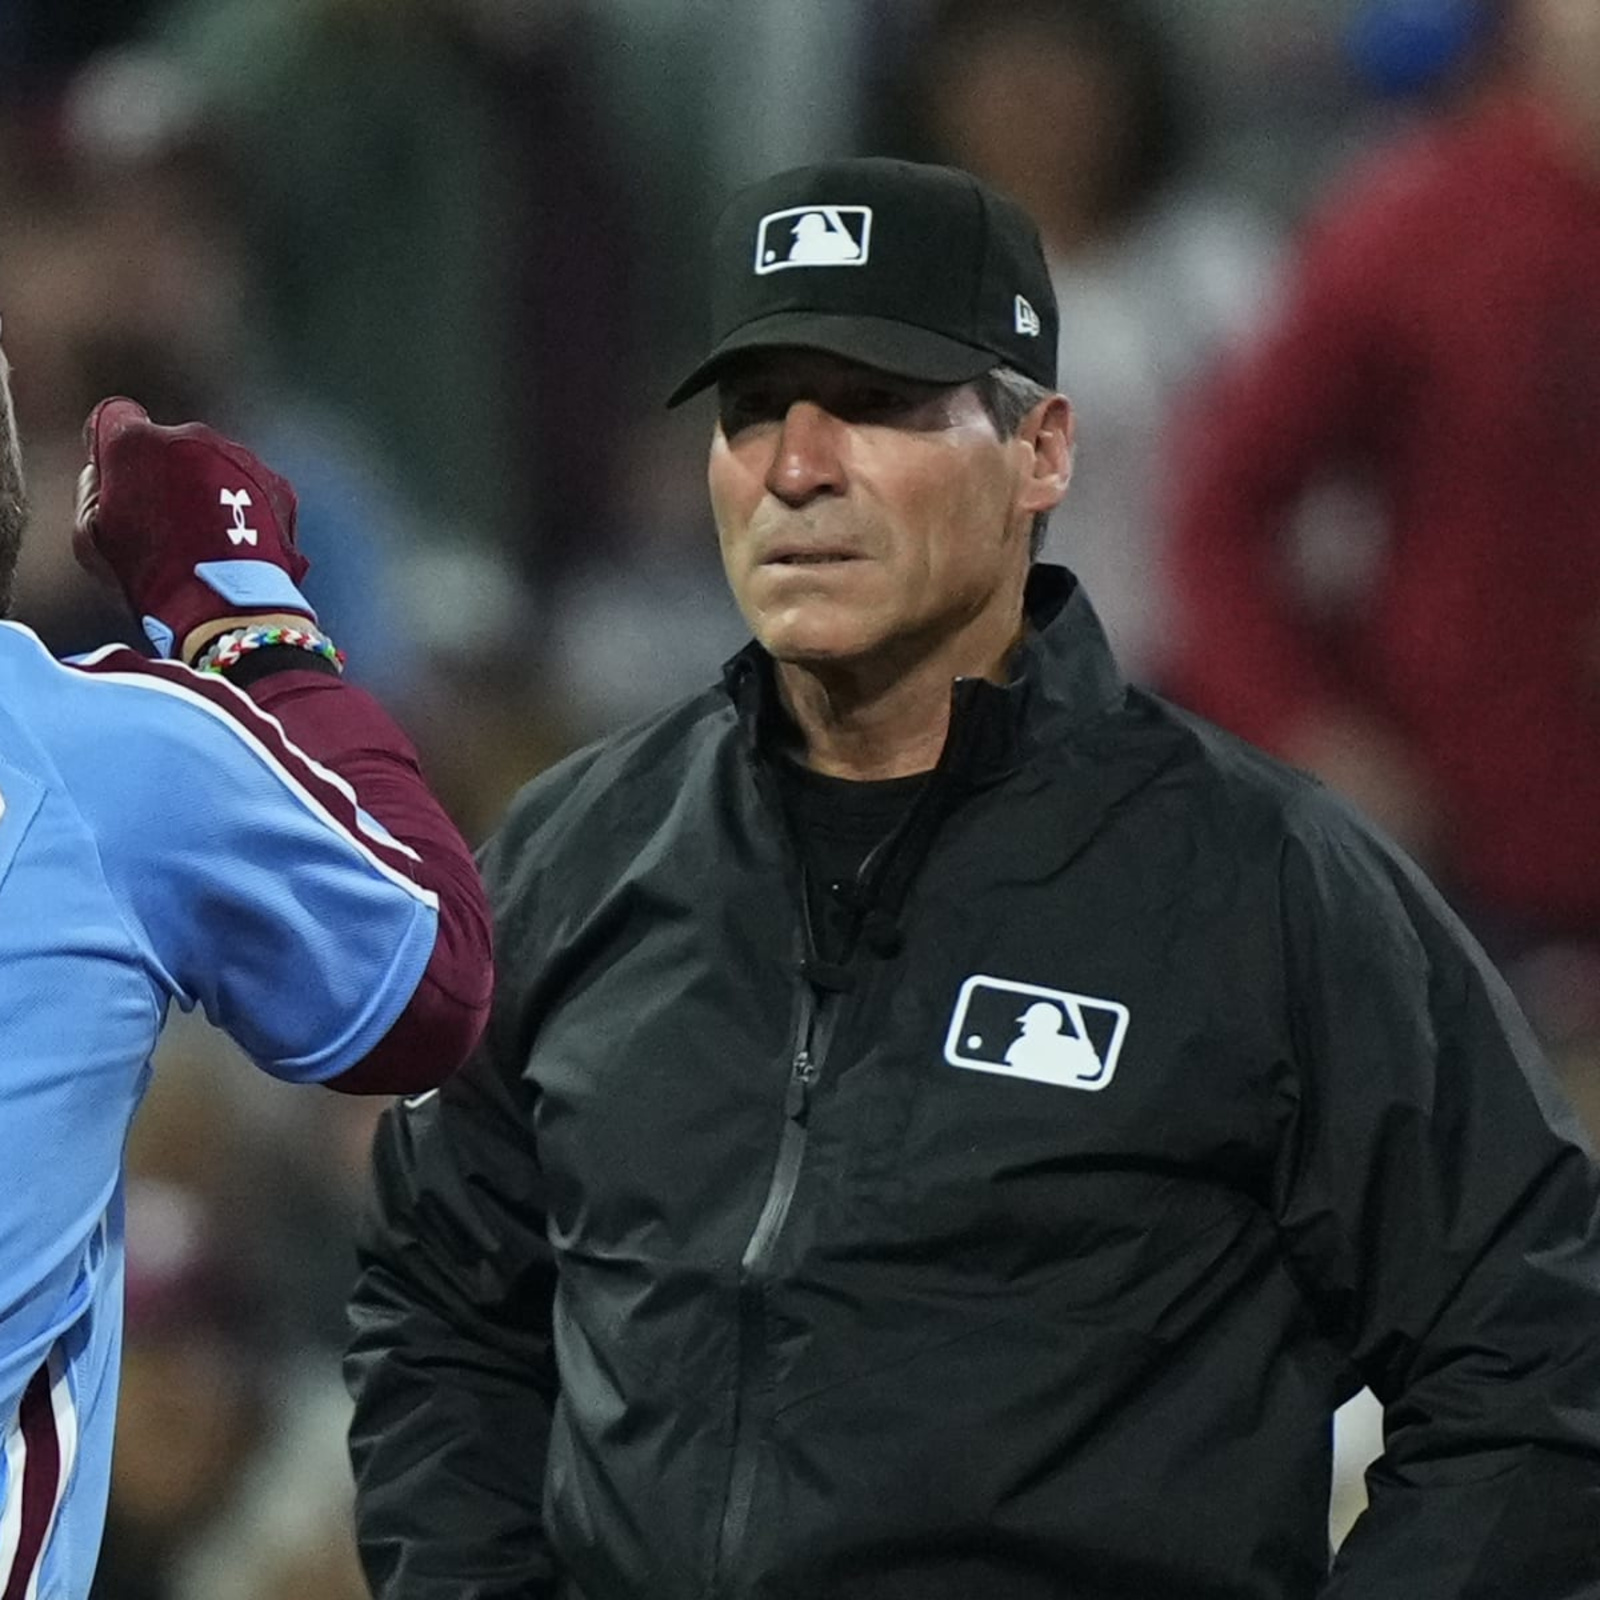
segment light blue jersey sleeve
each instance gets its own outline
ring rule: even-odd
[[[403,1009],[429,960],[437,928],[437,899],[408,875],[413,855],[362,812],[347,783],[294,747],[277,721],[226,682],[114,649],[60,671],[75,674],[80,735],[56,756],[98,847],[107,890],[161,987],[183,1010],[197,1005],[266,1071],[293,1082],[321,1081],[353,1065],[377,1044]]]

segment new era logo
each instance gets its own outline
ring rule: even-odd
[[[944,1058],[952,1066],[1058,1086],[1097,1091],[1111,1083],[1129,1023],[1128,1009],[1117,1002],[976,974],[963,982],[945,1041]]]
[[[1019,294],[1014,298],[1014,324],[1016,333],[1029,337],[1038,337],[1042,331],[1042,321],[1037,311],[1025,297]]]
[[[869,260],[872,209],[864,206],[811,206],[771,213],[762,218],[758,227],[754,265],[756,275],[764,275],[795,267],[862,266]]]

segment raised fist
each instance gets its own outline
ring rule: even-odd
[[[175,656],[195,630],[219,619],[266,613],[299,615],[315,621],[315,612],[297,586],[310,565],[295,545],[296,498],[292,487],[244,448],[199,422],[167,427],[153,423],[143,408],[125,397],[102,400],[84,425],[89,461],[80,478],[73,545],[79,564],[118,586],[160,655]]]

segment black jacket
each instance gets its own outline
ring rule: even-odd
[[[1059,570],[1038,570],[1013,683],[959,682],[941,768],[859,889],[861,937],[848,961],[806,968],[797,859],[770,782],[771,666],[752,647],[719,689],[569,760],[528,786],[485,856],[502,971],[487,1046],[443,1091],[385,1119],[350,1355],[361,1545],[380,1600],[755,1600],[1289,1600],[1565,1600],[1600,1594],[1600,1264],[1595,1166],[1503,987],[1428,885],[1321,787],[1119,681],[1088,604]],[[1388,1452],[1371,1479],[1373,1502],[1328,1576],[1329,1413],[1364,1380],[1387,1406]]]

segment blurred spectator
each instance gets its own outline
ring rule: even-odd
[[[610,538],[610,462],[593,451],[594,417],[621,421],[614,379],[634,345],[628,189],[607,161],[609,122],[589,92],[591,33],[575,0],[527,6],[500,0],[306,0],[265,7],[256,0],[169,0],[153,38],[190,79],[233,177],[262,331],[286,367],[313,396],[360,420],[381,444],[387,470],[424,514],[434,539],[504,547],[533,579],[561,570]]]
[[[1453,63],[1454,98],[1345,182],[1305,237],[1289,303],[1263,343],[1191,414],[1178,520],[1176,687],[1195,707],[1341,786],[1443,876],[1502,962],[1555,942],[1600,940],[1600,297],[1600,8],[1591,0],[1484,0],[1475,51]],[[1381,540],[1367,571],[1321,593],[1297,575],[1287,535],[1293,510],[1308,490],[1338,473],[1369,484],[1381,512]],[[1527,997],[1538,1014],[1595,1017],[1566,979],[1550,997],[1548,973],[1593,970],[1573,959],[1540,963],[1542,994]]]
[[[170,1600],[170,1577],[187,1549],[233,1491],[265,1428],[265,1374],[257,1308],[236,1258],[195,1192],[146,1180],[128,1185],[126,1324],[111,1502],[92,1600]]]
[[[344,1442],[350,1408],[331,1355],[307,1362],[269,1335],[263,1309],[267,1286],[256,1281],[226,1211],[195,1188],[147,1177],[130,1182],[128,1193],[127,1338],[107,1533],[91,1600],[365,1600],[352,1532],[352,1493]]]
[[[0,6],[0,93],[10,103],[36,95],[48,97],[94,54],[134,36],[156,0],[75,0],[69,5],[56,0],[5,0]]]
[[[252,1071],[230,1039],[193,1015],[173,1017],[159,1047],[154,1074],[128,1147],[130,1176],[195,1197],[211,1230],[226,1241],[231,1269],[252,1288],[256,1330],[262,1348],[336,1351],[343,1339],[343,1304],[351,1271],[351,1234],[373,1121],[382,1104],[329,1095],[294,1095]]]
[[[1481,0],[1371,0],[1358,11],[1348,35],[1349,55],[1361,78],[1379,95],[1401,99],[1445,97],[1459,87],[1459,80],[1484,59],[1485,45],[1496,22],[1496,7]]]
[[[684,408],[642,424],[618,454],[623,469],[621,530],[627,546],[612,559],[591,564],[564,587],[547,638],[548,659],[564,691],[579,739],[597,738],[713,680],[720,665],[748,639],[748,628],[731,601],[723,574],[716,535],[705,506],[703,459],[710,422],[697,408]]]
[[[393,704],[403,700],[417,677],[418,654],[400,581],[412,519],[376,473],[355,428],[286,384],[248,336],[241,309],[246,253],[235,226],[234,195],[219,183],[173,86],[120,55],[100,59],[63,95],[51,120],[0,131],[6,244],[0,277],[16,360],[18,416],[28,439],[37,535],[29,544],[19,578],[19,612],[60,652],[91,648],[114,636],[141,643],[124,617],[72,563],[68,538],[83,416],[104,393],[137,393],[161,422],[208,416],[278,463],[300,491],[299,540],[314,564],[306,589],[327,627],[348,644],[356,677]]]
[[[1072,491],[1046,546],[1046,558],[1065,561],[1083,578],[1125,670],[1135,679],[1151,679],[1165,634],[1166,548],[1160,469],[1170,412],[1180,391],[1225,346],[1262,318],[1272,279],[1273,249],[1265,225],[1240,205],[1189,181],[1195,143],[1185,87],[1164,32],[1140,0],[943,0],[933,8],[915,72],[926,144],[933,157],[970,169],[1018,199],[1039,221],[1061,310],[1061,381],[1077,409],[1079,453]]]
[[[137,393],[163,422],[205,415],[275,461],[298,487],[300,544],[313,561],[305,591],[351,656],[351,675],[386,701],[413,736],[446,807],[474,841],[485,834],[515,787],[568,746],[561,694],[538,677],[536,652],[524,649],[507,672],[507,642],[523,645],[530,631],[529,599],[507,560],[488,548],[426,535],[422,517],[400,495],[357,417],[312,398],[249,315],[255,264],[244,223],[249,201],[217,160],[185,78],[150,52],[123,51],[98,57],[59,97],[49,118],[0,123],[0,215],[6,224],[0,288],[14,358],[18,416],[28,443],[35,537],[27,541],[18,578],[18,611],[59,654],[91,648],[117,637],[144,648],[138,629],[71,560],[69,532],[81,446],[78,430],[90,405],[104,393]]]
[[[431,0],[306,0],[264,7],[253,0],[171,0],[154,37],[191,84],[232,174],[243,238],[252,256],[252,303],[268,345],[314,396],[369,425],[385,449],[385,463],[439,528],[457,525],[479,534],[503,525],[505,377],[495,346],[504,337],[512,173],[497,143],[486,94],[459,32]]]
[[[369,1600],[356,1553],[353,1525],[353,1494],[345,1442],[351,1408],[333,1367],[322,1362],[287,1366],[275,1375],[270,1421],[226,1502],[189,1544],[173,1572],[169,1600]]]

